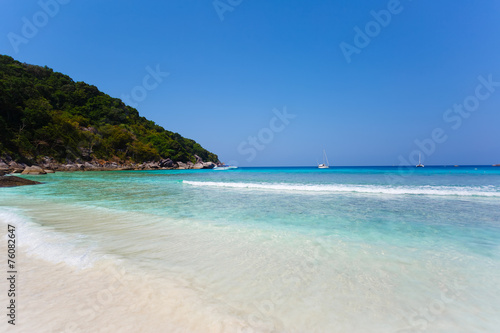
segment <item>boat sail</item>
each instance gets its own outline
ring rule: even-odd
[[[422,167],[423,169],[424,166],[421,162],[421,155],[419,152],[419,163],[415,166],[418,167]]]
[[[318,165],[318,168],[323,169],[328,169],[329,167],[329,163],[327,155],[325,149],[323,152],[323,163]]]

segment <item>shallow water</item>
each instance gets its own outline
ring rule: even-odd
[[[15,225],[18,239],[19,303],[17,329],[21,332],[384,332],[495,332],[500,325],[500,245],[500,168],[487,167],[433,168],[403,170],[376,167],[372,168],[243,168],[232,171],[213,171],[209,170],[60,173],[43,176],[44,185],[0,189],[0,220],[2,235],[7,233],[6,224]],[[6,254],[6,240],[4,235],[0,251]]]

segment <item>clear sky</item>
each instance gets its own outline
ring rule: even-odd
[[[142,115],[170,130],[197,141],[224,161],[246,166],[291,165],[312,165],[321,160],[325,148],[332,165],[399,165],[403,160],[414,164],[420,151],[425,164],[491,164],[500,162],[500,1],[444,0],[361,0],[357,1],[297,0],[157,0],[40,0],[0,0],[0,52],[23,62],[47,66],[98,87],[102,91],[114,97],[129,95],[129,104],[134,104]]]

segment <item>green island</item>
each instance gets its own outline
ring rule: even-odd
[[[14,173],[41,174],[52,171],[143,169],[195,169],[212,168],[219,162],[218,156],[206,150],[198,143],[179,134],[166,130],[152,121],[140,116],[137,110],[124,104],[122,100],[110,96],[100,91],[95,86],[82,82],[76,82],[68,76],[48,68],[19,62],[8,56],[0,55],[0,176],[4,173]]]

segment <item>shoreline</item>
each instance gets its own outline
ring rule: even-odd
[[[140,163],[133,163],[98,160],[87,161],[85,162],[79,161],[75,162],[59,163],[50,158],[46,157],[44,160],[37,163],[29,164],[17,162],[13,160],[4,159],[0,159],[0,176],[6,174],[31,174],[29,175],[52,173],[58,171],[109,171],[132,170],[172,170],[203,169],[212,169],[219,164],[212,162],[205,162],[196,156],[197,160],[196,163],[190,162],[173,161],[170,159],[163,159],[159,161],[152,161]]]
[[[0,159],[0,188],[5,187],[12,187],[28,185],[36,185],[42,183],[15,176],[16,174],[29,175],[44,175],[57,172],[96,171],[128,171],[133,170],[137,171],[148,170],[190,170],[213,169],[217,164],[213,162],[203,162],[196,154],[197,159],[197,163],[189,162],[185,163],[179,161],[175,162],[170,159],[163,159],[159,161],[155,161],[139,163],[123,163],[107,161],[101,161],[95,160],[81,163],[69,162],[65,164],[56,162],[52,159],[47,157],[39,163],[30,165],[23,163],[19,163],[13,160]]]

